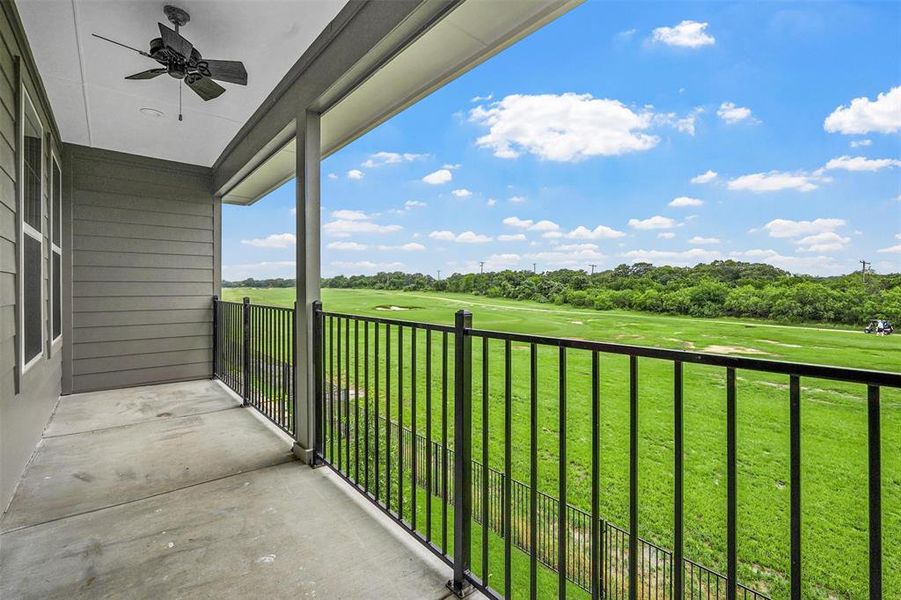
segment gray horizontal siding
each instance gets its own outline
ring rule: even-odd
[[[210,376],[212,355],[211,330],[211,297],[214,292],[214,203],[209,191],[209,170],[69,145],[66,156],[70,169],[73,247],[72,288],[72,389],[77,392]]]

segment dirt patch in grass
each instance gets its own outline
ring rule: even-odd
[[[719,345],[711,345],[702,349],[706,352],[721,354],[735,354],[758,355],[767,355],[768,353],[757,349],[737,346]]]
[[[759,339],[757,341],[774,345],[782,347],[791,348],[802,348],[802,346],[797,344],[792,344],[780,342],[772,340],[764,339]]]
[[[389,311],[393,312],[413,310],[419,308],[415,306],[409,306],[387,305],[379,305],[375,307],[375,310],[380,311]]]

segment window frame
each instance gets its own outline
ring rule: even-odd
[[[61,326],[59,335],[54,338],[53,334],[55,327],[55,302],[54,285],[58,284],[62,290],[62,173],[60,161],[56,151],[50,144],[50,161],[49,165],[50,191],[48,200],[49,216],[49,230],[48,241],[50,248],[48,267],[50,274],[47,289],[47,299],[50,308],[48,336],[50,340],[51,348],[61,341],[63,336]],[[57,182],[60,188],[59,224],[57,218],[54,195]],[[53,238],[57,224],[59,225],[59,244],[54,243]],[[59,269],[54,269],[54,253],[59,257]],[[60,303],[59,312],[61,325],[62,317],[62,294],[60,294]],[[59,171],[59,183],[55,180]]]
[[[45,220],[44,175],[44,136],[45,128],[35,105],[23,81],[20,85],[21,94],[19,144],[18,184],[20,233],[19,240],[19,248],[18,295],[20,304],[19,313],[19,344],[21,371],[22,376],[45,356],[44,341],[46,337],[46,310],[45,281],[46,269],[44,253],[44,224]],[[25,359],[25,243],[26,236],[40,242],[40,297],[39,301],[41,310],[41,349],[32,359]],[[40,204],[41,208],[40,223],[41,229],[37,230],[25,221],[25,125],[26,101],[36,118],[40,133],[39,137],[41,146],[39,164]]]

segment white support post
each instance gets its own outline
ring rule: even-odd
[[[295,428],[296,440],[293,451],[300,460],[312,465],[315,439],[314,416],[315,385],[313,363],[313,351],[312,303],[320,299],[320,114],[304,110],[298,114],[296,133],[296,287],[297,313],[295,334],[297,353],[295,368],[296,396]]]

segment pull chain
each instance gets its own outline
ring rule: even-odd
[[[179,87],[179,111],[178,120],[180,121],[184,120],[182,118],[182,81],[179,81],[178,85]]]

